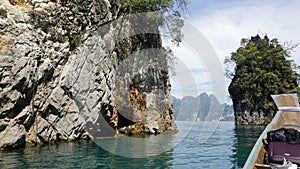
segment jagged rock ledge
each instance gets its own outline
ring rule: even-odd
[[[168,130],[176,131],[171,103],[170,86],[167,66],[165,55],[159,52],[145,49],[150,48],[162,49],[160,36],[155,33],[143,35],[134,35],[135,28],[131,25],[130,21],[119,17],[120,1],[116,0],[83,1],[51,0],[26,0],[22,1],[12,0],[0,0],[0,149],[22,147],[26,145],[49,144],[64,141],[71,141],[81,139],[90,139],[96,137],[114,135],[117,131],[129,134],[159,133]],[[133,36],[116,41],[114,40],[122,34],[125,36],[132,31]]]

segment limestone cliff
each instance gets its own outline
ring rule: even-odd
[[[83,1],[79,0],[70,1],[64,0],[0,0],[0,149],[19,147],[29,145],[54,143],[60,141],[70,141],[78,139],[91,139],[98,137],[115,135],[116,131],[129,135],[134,134],[159,133],[168,130],[176,130],[171,104],[170,87],[166,57],[163,50],[157,24],[149,20],[151,26],[146,26],[145,17],[129,17],[119,15],[120,0],[87,0]],[[152,30],[144,31],[141,26],[135,24],[136,19],[141,24]]]
[[[253,106],[258,106],[251,103],[248,98],[246,98],[241,101],[235,101],[237,100],[233,99],[234,106],[235,104],[234,109],[235,121],[236,125],[266,125],[270,123],[274,116],[276,112],[275,110],[263,111],[264,110],[257,111],[253,111]]]

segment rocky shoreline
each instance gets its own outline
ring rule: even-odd
[[[155,134],[170,130],[177,130],[174,120],[170,89],[169,77],[165,55],[157,51],[163,51],[157,24],[153,28],[152,33],[144,34],[137,34],[136,26],[125,16],[119,16],[120,0],[80,1],[25,0],[21,2],[16,0],[0,0],[0,118],[0,149],[23,147],[27,145],[38,145],[98,137],[115,135],[116,131],[128,134]],[[160,50],[147,50],[151,48]]]

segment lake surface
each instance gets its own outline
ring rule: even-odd
[[[236,127],[233,122],[176,122],[179,128],[179,133],[167,133],[159,135],[140,138],[121,136],[116,139],[103,139],[95,141],[82,141],[74,143],[61,143],[56,145],[28,148],[9,151],[0,151],[0,168],[15,168],[19,169],[28,168],[115,168],[129,169],[134,168],[139,169],[143,168],[148,169],[163,169],[167,168],[174,169],[202,168],[209,169],[219,169],[242,168],[252,148],[264,127]]]

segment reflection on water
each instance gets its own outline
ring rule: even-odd
[[[187,169],[192,168],[219,169],[242,168],[255,142],[264,128],[265,127],[235,127],[234,122],[209,122],[204,125],[204,122],[177,122],[180,131],[175,134],[167,133],[160,135],[132,139],[128,137],[120,137],[117,139],[110,139],[98,140],[95,142],[89,142],[63,143],[56,145],[39,147],[35,147],[10,151],[0,151],[0,168],[16,168],[18,169],[29,168],[117,168],[129,169],[134,168],[139,169],[158,168]],[[212,136],[204,141],[199,140],[204,132],[213,132]],[[218,125],[215,131],[209,131],[210,127],[206,128],[207,125]]]
[[[66,143],[53,146],[47,146],[31,148],[21,149],[9,152],[5,151],[0,153],[0,168],[12,168],[16,169],[31,168],[102,168],[122,168],[126,169],[137,168],[153,168],[153,166],[157,166],[159,168],[171,168],[172,155],[171,151],[166,152],[157,156],[145,158],[128,158],[112,154],[104,150],[92,142],[78,142],[76,143]]]
[[[160,154],[171,150],[174,146],[173,142],[174,136],[175,133],[164,133],[164,134],[145,136],[147,137],[137,137],[121,136],[116,139],[115,138],[95,140],[95,143],[107,151],[120,156],[131,158],[146,158],[151,156],[155,156]]]
[[[265,127],[263,126],[236,126],[234,130],[235,133],[235,137],[233,149],[232,162],[234,165],[233,169],[234,168],[242,168],[248,157],[255,143],[263,131]]]
[[[234,122],[207,122],[205,126],[203,122],[195,122],[194,126],[190,131],[185,139],[179,144],[174,148],[173,155],[174,160],[173,163],[173,168],[180,169],[184,168],[215,169],[227,169],[232,167],[231,158],[234,135],[233,128],[234,130]],[[198,140],[201,138],[201,134],[205,133],[205,132],[214,134],[211,137],[203,142],[203,140]],[[179,130],[190,123],[188,122],[179,122],[178,124]],[[215,131],[207,131],[214,127],[202,128],[207,125],[218,126]]]

